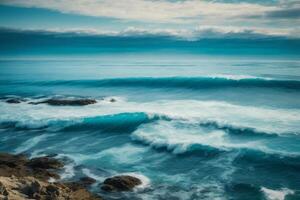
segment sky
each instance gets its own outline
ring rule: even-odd
[[[25,0],[0,0],[0,28],[23,30],[32,30],[62,32],[74,32],[94,34],[123,35],[164,34],[188,38],[199,37],[222,37],[230,35],[255,35],[280,36],[296,38],[300,37],[300,0]]]

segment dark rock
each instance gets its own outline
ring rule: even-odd
[[[9,99],[5,101],[7,102],[5,103],[16,104],[23,102],[19,99]]]
[[[111,97],[110,102],[116,102],[116,99],[112,98]]]
[[[47,180],[51,177],[56,179],[60,176],[52,170],[60,169],[62,166],[63,168],[63,163],[58,160],[54,159],[56,158],[44,157],[36,158],[29,160],[23,155],[13,155],[5,153],[0,153],[0,176],[9,177],[13,175],[18,177],[33,176],[41,180]]]
[[[54,158],[50,157],[37,157],[39,158],[34,158],[30,160],[26,165],[32,168],[45,169],[59,169],[63,167],[63,163],[58,160]]]
[[[5,153],[0,153],[0,199],[25,199],[24,196],[28,196],[28,199],[53,200],[57,199],[84,200],[101,200],[101,198],[92,194],[86,189],[83,187],[95,183],[94,179],[87,177],[81,178],[80,181],[73,183],[49,183],[49,177],[59,177],[55,170],[63,167],[63,163],[52,157],[44,157],[29,159],[22,155],[13,155]]]
[[[96,181],[96,180],[90,177],[83,177],[79,179],[81,180],[77,181],[83,186],[86,187],[91,185],[95,183]]]
[[[93,104],[97,103],[97,101],[93,99],[49,99],[47,100],[38,102],[32,103],[34,102],[30,102],[30,104],[46,104],[56,106],[82,106],[86,105]]]
[[[69,182],[65,183],[67,186],[73,190],[77,190],[81,188],[87,188],[91,185],[95,183],[96,181],[95,179],[88,177],[84,177],[80,178],[80,180],[75,182]]]
[[[141,180],[135,177],[126,175],[121,175],[123,176],[116,176],[109,178],[106,179],[101,187],[102,190],[107,191],[127,191],[131,190],[136,186],[142,184]]]
[[[13,155],[6,153],[0,153],[0,165],[4,165],[8,167],[13,168],[15,167],[24,165],[28,160],[24,155]]]

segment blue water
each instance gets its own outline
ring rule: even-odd
[[[95,185],[90,189],[108,199],[267,199],[275,195],[283,195],[287,199],[300,199],[300,61],[294,58],[251,56],[247,57],[177,54],[160,54],[115,53],[117,54],[84,55],[13,57],[2,57],[0,61],[0,97],[18,96],[29,100],[18,104],[7,104],[3,98],[0,102],[0,151],[15,153],[25,153],[32,157],[56,153],[57,157],[65,160],[66,166],[61,172],[62,180],[67,181],[86,175],[93,177],[100,183],[106,178],[118,174],[133,174],[141,178],[144,182],[143,186],[132,192],[108,194]],[[98,99],[98,103],[86,106],[53,106],[42,104],[36,105],[28,104],[28,101],[39,101],[57,96],[62,97],[85,97]],[[117,102],[110,102],[113,97]]]

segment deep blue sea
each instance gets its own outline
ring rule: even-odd
[[[3,98],[0,102],[0,152],[26,153],[31,157],[53,154],[65,160],[66,165],[61,172],[61,178],[66,181],[73,180],[83,176],[89,176],[96,179],[97,183],[90,189],[107,199],[158,199],[162,200],[233,199],[239,200],[272,199],[300,199],[300,60],[294,55],[291,59],[287,56],[236,56],[206,55],[183,53],[128,53],[123,53],[61,55],[45,56],[2,56],[0,60],[0,94],[1,98],[18,96],[29,100],[18,104],[7,104]],[[133,174],[143,180],[143,185],[131,192],[117,193],[104,193],[97,184],[106,178],[117,174]],[[99,103],[85,106],[53,106],[45,104],[33,105],[27,101],[35,102],[54,97],[95,98]],[[111,97],[117,101],[111,102]]]

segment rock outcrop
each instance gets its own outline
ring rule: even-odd
[[[43,200],[99,200],[102,198],[93,196],[90,192],[83,188],[73,188],[64,184],[58,183],[51,183],[44,181],[39,180],[33,177],[17,177],[14,176],[10,177],[0,177],[0,199],[15,200],[30,200],[34,199]]]
[[[0,200],[30,200],[34,199],[45,200],[101,200],[101,198],[93,195],[86,188],[96,181],[94,179],[87,177],[82,178],[77,182],[64,183],[54,182],[49,182],[49,178],[59,179],[59,175],[55,172],[63,167],[63,163],[55,158],[48,156],[30,159],[23,155],[14,155],[6,153],[0,153]]]
[[[135,177],[127,175],[119,175],[121,176],[116,176],[109,178],[106,179],[101,187],[102,190],[111,192],[114,191],[129,191],[133,189],[135,187],[143,183],[142,182],[140,179],[139,179]]]
[[[43,101],[37,102],[32,102],[30,103],[35,105],[40,104],[46,104],[56,106],[83,106],[91,104],[94,104],[98,102],[94,99],[58,99],[52,98],[54,99],[48,99]]]
[[[53,178],[58,179],[59,175],[53,171],[63,167],[63,163],[58,160],[55,159],[50,157],[45,156],[47,157],[34,158],[30,160],[23,155],[15,155],[4,153],[0,153],[0,176],[8,177],[12,176],[21,177],[32,176],[42,180],[48,180],[49,178]]]

